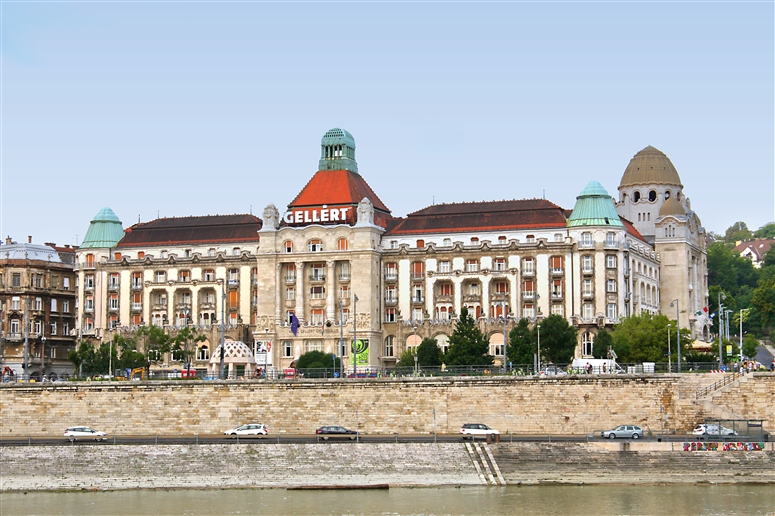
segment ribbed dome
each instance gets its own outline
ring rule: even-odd
[[[652,146],[648,146],[639,152],[632,158],[623,175],[620,184],[620,188],[626,186],[642,184],[661,184],[682,186],[679,176],[674,166],[668,157],[662,152]]]
[[[124,234],[123,228],[120,220],[110,208],[106,207],[101,210],[94,218],[91,222],[80,248],[106,248],[113,247],[123,238]]]
[[[675,197],[671,197],[667,199],[661,207],[659,213],[659,217],[670,215],[685,215],[686,211],[680,203]]]
[[[599,182],[593,180],[588,183],[577,198],[577,201],[567,223],[568,227],[591,226],[623,226],[615,209],[613,200]]]

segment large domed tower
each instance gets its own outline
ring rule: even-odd
[[[707,271],[707,259],[705,247],[705,231],[697,214],[691,210],[690,200],[683,194],[683,185],[675,167],[665,154],[652,146],[647,146],[633,157],[624,172],[619,187],[619,201],[616,205],[616,210],[620,216],[629,220],[647,241],[653,245],[660,258],[660,311],[671,318],[675,318],[678,311],[679,326],[692,329],[692,339],[707,340],[709,324],[706,311],[708,296]]]

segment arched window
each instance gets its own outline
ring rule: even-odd
[[[593,349],[595,334],[591,332],[584,332],[582,335],[582,355],[586,357],[593,355]]]
[[[285,253],[292,253],[293,251],[293,242],[289,240],[286,240],[283,244],[283,249]]]
[[[308,252],[319,252],[323,251],[323,248],[322,241],[318,239],[313,239],[308,242]]]
[[[395,337],[391,335],[385,338],[384,355],[386,357],[393,357],[395,352],[394,346],[395,342]]]
[[[339,251],[343,251],[348,250],[349,246],[348,241],[346,238],[339,238],[337,241],[337,248]]]

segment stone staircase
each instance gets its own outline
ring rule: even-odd
[[[483,484],[488,485],[496,485],[505,486],[506,482],[496,461],[489,446],[485,444],[477,442],[466,443],[466,448],[474,466]]]

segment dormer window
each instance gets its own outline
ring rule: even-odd
[[[526,240],[527,243],[535,243],[535,235],[527,235]]]
[[[477,237],[472,237],[470,241],[472,245],[478,245],[479,243],[479,238]]]
[[[421,239],[418,239],[416,242],[416,247],[419,249],[421,249],[425,247],[425,241]]]

